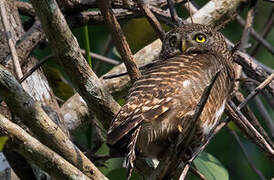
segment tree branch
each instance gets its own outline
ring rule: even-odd
[[[16,145],[16,150],[25,157],[30,160],[52,176],[53,178],[60,179],[64,179],[77,180],[81,179],[86,180],[90,179],[79,170],[53,151],[39,142],[39,141],[31,136],[20,127],[10,121],[0,114],[0,125],[1,131],[8,135]]]
[[[77,167],[90,178],[95,179],[99,178],[106,179],[101,173],[84,155],[69,139],[62,131],[48,116],[41,107],[38,102],[36,102],[24,91],[20,85],[12,75],[0,65],[0,94],[3,99],[9,107],[13,114],[21,119],[25,125],[27,125],[32,132],[34,132],[41,142],[47,145],[64,157],[64,158]],[[79,163],[79,159],[82,161]]]
[[[165,35],[165,31],[162,29],[161,25],[155,16],[143,0],[136,0],[137,3],[139,7],[143,13],[147,18],[153,28],[158,35],[158,36],[162,41]]]
[[[82,55],[79,45],[70,30],[60,10],[57,5],[55,0],[52,1],[48,0],[33,0],[32,3],[38,15],[42,24],[44,30],[50,42],[51,47],[54,54],[59,61],[61,65],[63,65],[65,71],[70,78],[79,93],[84,99],[87,103],[90,110],[94,112],[96,116],[103,124],[107,129],[109,125],[111,120],[116,114],[119,111],[120,107],[116,101],[112,97],[103,87],[101,83],[95,74],[91,69],[85,59]]]
[[[251,160],[249,156],[248,155],[247,151],[240,139],[237,133],[233,130],[229,128],[228,128],[230,133],[231,133],[236,140],[240,147],[245,157],[246,158],[249,165],[261,180],[266,180],[266,179],[263,175],[259,169],[257,169],[257,168]]]
[[[261,82],[268,77],[269,74],[268,71],[261,66],[259,64],[255,63],[255,60],[247,54],[246,54],[242,52],[238,51],[235,53],[236,57],[235,59],[234,57],[234,61],[239,64],[243,67],[243,71],[247,74],[246,75],[252,78],[257,80],[257,81]],[[266,88],[270,94],[274,97],[274,81],[270,83]],[[273,73],[273,69],[272,72],[270,73]]]
[[[105,22],[108,26],[109,29],[111,33],[115,44],[125,64],[132,81],[135,81],[141,77],[141,74],[136,64],[133,60],[133,58],[132,53],[124,35],[120,26],[115,16],[114,16],[108,0],[98,0],[97,3],[102,15],[104,18]]]
[[[7,18],[8,18],[6,11],[5,4],[5,0],[2,0],[0,3],[1,18],[5,31],[6,36],[9,46],[13,61],[13,64],[16,75],[16,76],[19,80],[23,75],[20,65],[18,56],[16,50],[15,45],[12,39],[11,34],[11,28],[9,22]]]
[[[254,97],[261,91],[269,84],[273,81],[274,77],[274,73],[272,73],[269,77],[265,79],[262,83],[251,92],[241,104],[241,105],[237,107],[240,109],[245,106],[248,102],[249,101]]]
[[[257,131],[237,108],[232,101],[228,101],[227,108],[228,113],[229,111],[229,117],[235,122],[237,126],[239,126],[244,133],[257,145],[261,148],[272,161],[274,161],[274,151],[273,149],[261,134]]]

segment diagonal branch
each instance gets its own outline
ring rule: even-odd
[[[150,180],[163,179],[167,172],[170,170],[176,171],[176,168],[178,168],[178,166],[182,161],[181,157],[182,153],[180,145],[181,145],[184,138],[181,133],[176,141],[176,144],[172,145],[168,150],[168,155],[164,160],[160,162],[155,171],[151,174],[149,178]],[[210,82],[208,86],[204,89],[203,93],[196,107],[194,114],[191,118],[191,122],[193,126],[197,121],[197,120],[202,112],[205,105],[208,99],[211,90],[221,71],[220,69],[213,77]],[[189,169],[191,163],[201,151],[196,151],[192,156],[188,163],[184,165],[184,169],[179,173],[182,173],[180,178],[180,180],[182,176],[182,180],[184,179]],[[179,159],[177,155],[178,151],[179,152]],[[171,173],[173,172],[168,172]]]
[[[69,28],[62,13],[58,7],[55,0],[31,0],[32,4],[35,9],[43,27],[43,29],[50,43],[53,52],[57,59],[64,68],[65,71],[74,85],[76,89],[86,102],[89,108],[103,124],[107,129],[111,120],[116,114],[119,111],[120,107],[119,105],[113,98],[103,87],[100,81],[96,75],[91,69],[82,54],[78,43]]]
[[[270,144],[265,140],[265,139],[253,126],[245,117],[239,110],[232,101],[228,101],[227,108],[228,113],[229,111],[229,117],[234,121],[236,125],[240,127],[247,136],[257,145],[261,148],[272,161],[274,161],[274,151]]]
[[[9,23],[7,14],[5,6],[5,0],[1,0],[0,3],[1,18],[5,31],[6,36],[9,46],[13,61],[13,64],[16,76],[17,76],[17,79],[20,79],[23,75],[22,70],[20,66],[19,59],[16,50],[14,42],[12,41],[11,34],[11,28]]]
[[[261,66],[260,64],[256,63],[254,59],[250,56],[249,55],[239,51],[238,51],[235,53],[236,57],[234,60],[234,61],[239,64],[243,67],[243,71],[247,74],[246,75],[260,82],[264,81],[269,75],[269,72],[270,71],[270,73],[273,73],[273,70],[269,69],[271,70],[268,70]],[[274,81],[272,81],[266,88],[270,94],[274,97]]]
[[[40,105],[39,102],[33,101],[35,100],[29,96],[24,90],[16,80],[4,67],[0,65],[0,93],[1,97],[9,107],[11,111],[15,116],[19,117],[22,121],[39,139],[43,143],[47,145],[59,154],[63,156],[67,160],[84,173],[89,177],[94,179],[99,178],[106,179],[104,176],[70,140],[64,133],[50,118],[45,112]]]
[[[141,77],[141,74],[135,62],[134,62],[132,53],[124,35],[120,26],[116,18],[113,14],[113,12],[110,5],[110,1],[106,0],[97,0],[98,6],[105,21],[112,35],[115,44],[126,66],[127,70],[128,71],[132,81],[135,81]]]
[[[210,94],[210,92],[222,69],[220,69],[213,77],[211,80],[210,84],[205,88],[200,100],[199,103],[198,103],[194,113],[193,120],[192,122],[197,123],[198,121],[199,116],[200,116],[207,101]],[[186,163],[180,176],[180,180],[184,180],[190,167],[190,165],[192,162],[198,155],[201,151],[197,151],[193,153],[191,158],[187,161],[189,162],[184,162]],[[182,143],[183,138],[184,140],[183,136],[179,136],[179,140],[181,140],[177,142]]]
[[[88,180],[90,179],[79,170],[53,151],[44,145],[27,133],[27,132],[17,125],[13,123],[0,114],[0,125],[1,131],[8,135],[12,140],[16,147],[16,151],[17,151],[24,156],[36,164],[49,174],[54,178],[59,179],[64,179],[77,180],[79,179]]]
[[[263,176],[262,172],[258,169],[257,168],[251,160],[249,156],[248,155],[247,151],[240,139],[237,133],[233,130],[229,128],[228,129],[229,131],[233,136],[236,140],[240,147],[244,155],[247,160],[249,165],[254,171],[261,180],[265,180],[267,179]]]
[[[143,0],[136,0],[137,3],[139,7],[142,11],[143,13],[147,18],[153,28],[158,35],[161,40],[163,40],[164,36],[165,36],[165,32],[161,26],[161,25],[155,16]]]
[[[250,33],[253,37],[256,40],[262,44],[260,45],[263,45],[266,49],[267,50],[273,55],[274,53],[274,49],[271,44],[272,43],[266,42],[268,41],[264,40],[264,38],[252,28],[250,28]],[[239,16],[236,17],[236,18],[239,23],[243,26],[246,24],[244,20],[245,19],[243,19]],[[253,57],[253,54],[252,55]]]
[[[269,33],[271,32],[273,24],[274,24],[274,8],[273,6],[269,16],[265,21],[265,23],[263,27],[264,27],[262,32],[261,33],[262,38],[266,38]],[[261,44],[264,44],[261,42],[256,42],[250,54],[251,54],[251,56],[255,57],[258,52],[259,49]]]
[[[244,28],[241,39],[239,47],[240,52],[241,51],[246,52],[246,49],[248,45],[250,34],[254,20],[255,15],[255,11],[257,2],[257,0],[251,0],[251,7],[248,12],[247,15],[246,21],[244,27]]]
[[[246,98],[238,107],[240,109],[245,106],[248,102],[249,101],[253,98],[261,91],[269,84],[274,80],[274,73],[273,73],[266,79],[264,80],[266,81],[264,81],[250,93]]]
[[[182,19],[179,17],[175,8],[175,5],[174,0],[167,0],[168,5],[171,16],[173,22],[175,22],[177,26],[180,26],[182,23]]]

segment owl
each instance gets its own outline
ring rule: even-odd
[[[142,77],[133,84],[125,104],[114,119],[108,132],[107,144],[119,155],[127,155],[129,159],[134,160],[136,155],[142,157],[156,158],[160,160],[164,158],[170,145],[174,142],[180,134],[183,138],[182,147],[185,153],[182,159],[186,161],[202,144],[209,133],[219,120],[224,110],[226,102],[232,90],[234,78],[234,71],[232,61],[232,55],[221,33],[208,26],[199,24],[185,24],[168,32],[165,36],[159,58],[142,73]],[[211,90],[205,105],[198,119],[194,123],[192,119],[196,108],[206,87],[209,85],[212,79],[219,72],[220,72]]]

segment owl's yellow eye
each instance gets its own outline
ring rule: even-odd
[[[199,34],[195,36],[195,41],[199,43],[204,43],[206,40],[206,36],[202,34]]]

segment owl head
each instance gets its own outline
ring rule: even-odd
[[[220,55],[225,55],[229,53],[229,50],[222,34],[218,32],[209,26],[198,24],[185,24],[172,30],[167,33],[163,41],[162,48],[160,55],[160,59],[167,59],[179,54],[206,53],[212,53]]]

